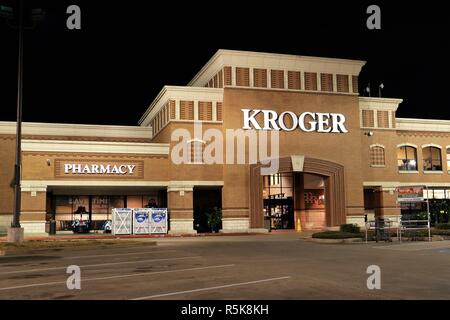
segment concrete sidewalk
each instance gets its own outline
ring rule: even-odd
[[[233,236],[240,236],[269,235],[269,233],[266,234],[262,233],[209,233],[187,234],[163,234],[141,235],[124,235],[102,234],[88,233],[90,234],[70,234],[39,236],[25,236],[25,240],[37,241],[40,240],[50,241],[71,240],[94,239],[134,239],[169,238],[192,237],[210,237]],[[6,236],[0,237],[0,242],[6,242]]]

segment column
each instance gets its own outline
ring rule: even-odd
[[[375,217],[382,217],[394,221],[393,226],[397,227],[400,220],[401,212],[400,208],[397,204],[397,196],[394,188],[380,188],[376,191],[375,204]]]
[[[322,90],[321,85],[321,74],[322,73],[318,72],[316,77],[317,85],[317,91],[321,91]]]
[[[193,186],[187,186],[169,186],[167,190],[167,196],[169,216],[169,234],[195,234],[196,232],[193,227],[194,226],[193,207]]]
[[[20,221],[21,225],[24,229],[25,236],[30,235],[49,235],[45,232],[46,218],[46,202],[47,198],[46,187],[23,187],[21,195],[21,212]]]
[[[235,66],[231,66],[231,86],[236,86],[236,68]]]
[[[352,75],[348,75],[349,91],[349,93],[354,93],[353,90],[353,79]]]
[[[378,114],[377,110],[373,110],[374,124],[374,128],[378,128]]]
[[[212,104],[212,121],[217,121],[217,101],[213,101]]]
[[[222,189],[222,228],[219,232],[228,233],[239,233],[248,232],[250,227],[248,194],[249,196],[249,188],[247,176],[248,174],[248,166],[224,165],[223,177],[224,181],[224,185]]]
[[[180,100],[178,99],[176,100],[175,101],[175,120],[180,120]]]
[[[249,68],[249,87],[254,87],[254,70],[253,68]]]
[[[300,71],[300,90],[304,91],[305,89],[305,83],[306,79],[305,77],[305,73],[304,71]]]
[[[284,80],[284,89],[289,89],[288,78],[288,70],[283,70]]]
[[[194,120],[199,120],[199,102],[198,100],[194,100],[194,107],[193,105],[194,111]]]
[[[393,128],[394,127],[393,125],[393,121],[392,112],[390,111],[388,111],[388,126],[389,128]]]
[[[304,180],[303,173],[294,173],[294,211],[295,227],[296,231],[301,231],[305,229],[306,215],[305,207],[304,190]]]
[[[333,92],[337,92],[337,74],[333,73],[332,76],[332,81],[333,83],[332,82],[333,88]]]

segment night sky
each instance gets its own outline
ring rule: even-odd
[[[399,1],[389,4],[373,2],[362,3],[310,1],[312,5],[305,5],[306,1],[290,1],[256,2],[210,1],[205,3],[186,1],[181,4],[174,1],[82,1],[78,0],[27,1],[27,5],[46,9],[46,19],[34,29],[26,31],[24,51],[24,92],[23,121],[98,124],[134,125],[164,85],[186,85],[219,48],[340,58],[359,59],[368,61],[360,76],[360,92],[370,81],[373,95],[378,96],[378,84],[384,82],[383,96],[405,99],[397,113],[399,117],[450,119],[449,70],[449,14],[442,3]],[[0,19],[0,120],[14,121],[16,113],[17,63],[17,33]],[[81,7],[81,30],[67,30],[66,25],[66,7],[75,3]],[[369,4],[378,4],[381,8],[381,30],[368,30],[366,26],[366,9]],[[0,4],[8,5],[15,1],[0,0]]]

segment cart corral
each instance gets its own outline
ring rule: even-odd
[[[112,232],[115,235],[127,235],[134,234],[138,235],[149,234],[166,234],[168,230],[168,219],[167,208],[136,208],[132,209],[128,208],[117,208],[113,209]]]

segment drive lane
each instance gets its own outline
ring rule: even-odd
[[[108,265],[82,269],[82,279],[90,280],[82,283],[82,290],[67,290],[64,281],[68,278],[64,270],[53,270],[0,275],[0,288],[51,282],[58,284],[0,291],[0,299],[20,298],[33,299],[134,299],[138,298],[163,299],[384,299],[432,298],[450,299],[450,275],[447,270],[450,265],[450,254],[446,253],[444,243],[433,250],[410,251],[406,250],[378,250],[381,245],[323,245],[300,240],[292,236],[266,236],[262,237],[246,237],[242,241],[237,237],[228,237],[217,240],[161,241],[153,253],[140,252],[118,255],[114,249],[91,250],[77,253],[63,251],[56,254],[60,259],[37,260],[48,264],[41,268],[73,264],[84,265],[108,263]],[[366,283],[368,276],[366,270],[369,265],[379,265],[382,271],[382,290],[368,290]],[[19,263],[18,270],[37,269],[33,262],[23,265]],[[197,257],[175,260],[149,260],[182,257]],[[16,268],[8,262],[9,270]],[[281,279],[264,282],[265,279]],[[0,260],[0,269],[4,265]]]

